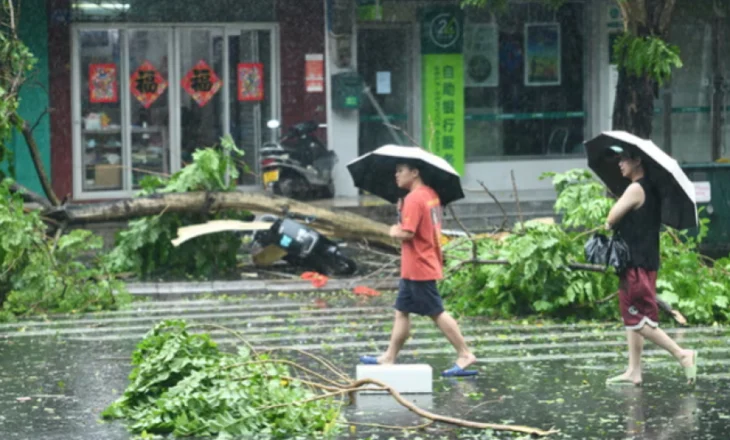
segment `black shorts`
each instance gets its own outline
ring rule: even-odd
[[[404,313],[413,313],[424,316],[435,316],[440,314],[444,311],[442,299],[438,291],[435,281],[416,281],[401,279],[397,298],[394,307],[397,310]]]

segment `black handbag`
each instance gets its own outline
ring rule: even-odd
[[[602,234],[596,233],[589,239],[584,248],[586,260],[592,264],[610,266],[614,267],[618,273],[622,272],[627,266],[630,260],[630,251],[628,246],[624,240],[616,233],[610,238]]]

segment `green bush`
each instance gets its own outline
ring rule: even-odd
[[[122,283],[114,278],[105,262],[90,255],[102,248],[102,239],[86,230],[75,230],[65,235],[60,236],[58,240],[46,236],[46,227],[37,211],[25,212],[23,200],[19,194],[10,192],[11,179],[5,179],[0,186],[0,283],[0,300],[3,306],[2,319],[11,319],[18,315],[37,313],[66,312],[77,313],[115,308],[129,300]]]
[[[542,177],[551,177],[558,195],[555,205],[556,213],[562,215],[562,224],[548,225],[526,221],[524,234],[513,234],[501,241],[488,239],[478,241],[478,258],[485,260],[508,260],[510,265],[480,265],[474,270],[467,265],[441,282],[441,289],[450,307],[457,313],[505,317],[538,315],[570,319],[601,319],[618,317],[618,308],[615,301],[598,301],[618,290],[618,278],[612,271],[606,274],[570,269],[569,263],[585,263],[583,246],[588,238],[587,232],[603,224],[613,203],[599,182],[595,181],[587,170],[573,170],[562,174],[549,173]],[[730,283],[730,260],[726,257],[713,263],[699,253],[698,246],[707,234],[709,220],[703,218],[696,234],[665,228],[661,234],[661,268],[658,275],[657,292],[670,305],[678,307],[691,322],[708,324],[730,321],[729,301]],[[471,257],[471,244],[462,241],[446,248],[446,254],[452,268]]]
[[[179,436],[230,438],[293,438],[298,435],[309,437],[336,432],[337,422],[341,419],[339,406],[332,398],[302,402],[317,395],[297,381],[290,381],[291,373],[286,365],[262,362],[268,359],[265,355],[254,356],[248,349],[243,348],[236,354],[222,353],[208,335],[192,335],[183,321],[168,321],[158,325],[146,335],[132,355],[133,370],[129,376],[130,384],[122,396],[101,414],[108,419],[123,419],[127,421],[129,430],[135,433],[173,434]],[[275,409],[263,407],[281,405]]]
[[[115,247],[106,258],[115,272],[132,272],[142,278],[147,279],[157,276],[173,277],[202,278],[227,275],[233,272],[237,263],[237,253],[242,241],[231,234],[211,234],[200,240],[191,240],[176,248],[170,243],[177,235],[177,228],[218,219],[245,219],[251,217],[249,212],[224,211],[211,214],[207,212],[178,214],[174,213],[164,213],[130,221],[127,229],[118,233]],[[138,195],[145,196],[156,194],[202,191],[234,191],[239,174],[233,162],[244,154],[237,148],[229,136],[221,140],[221,148],[206,148],[197,150],[193,155],[193,162],[169,178],[147,177],[141,182],[142,190]],[[230,178],[226,184],[226,172]]]

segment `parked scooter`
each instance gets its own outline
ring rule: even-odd
[[[294,125],[278,142],[270,142],[264,143],[260,153],[263,185],[266,190],[278,195],[301,200],[317,198],[334,198],[334,185],[332,177],[332,172],[337,160],[336,154],[328,149],[314,134],[320,125],[314,121],[309,121]],[[280,126],[279,121],[273,120],[266,125],[273,130],[277,130]]]
[[[269,265],[281,259],[293,265],[318,272],[325,275],[352,275],[358,269],[355,261],[344,255],[336,243],[306,225],[315,219],[311,218],[304,218],[305,225],[294,220],[292,214],[282,218],[271,215],[263,215],[260,220],[266,222],[274,222],[268,230],[258,231],[253,235],[252,252],[253,258],[257,265]]]

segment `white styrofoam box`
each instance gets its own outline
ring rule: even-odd
[[[365,365],[361,364],[356,366],[356,376],[357,380],[369,378],[381,381],[388,385],[401,394],[432,393],[433,387],[433,375],[432,366],[425,364],[407,364],[385,365]],[[371,391],[369,390],[360,392],[365,394],[382,393],[384,391]]]

